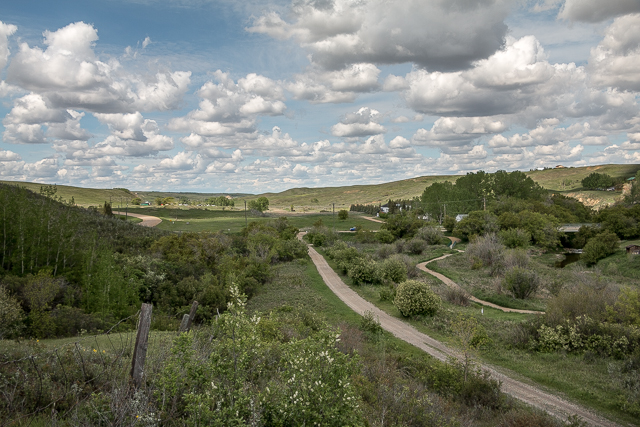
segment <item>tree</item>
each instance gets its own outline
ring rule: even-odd
[[[497,171],[494,175],[493,192],[496,197],[504,198],[505,197],[514,197],[520,199],[540,199],[547,191],[521,171],[514,171],[510,173],[503,171]]]
[[[348,211],[346,210],[340,210],[338,213],[338,219],[340,220],[344,220],[348,219],[349,215]]]
[[[133,199],[132,198],[131,203],[134,205],[140,205],[142,203],[142,199],[138,197],[137,197]]]
[[[619,240],[616,234],[610,231],[605,231],[588,240],[586,246],[585,244],[581,258],[589,265],[594,264],[599,260],[606,257],[611,254],[615,253],[618,248]]]
[[[0,285],[0,341],[6,337],[10,337],[18,332],[19,332],[24,316],[23,312],[17,299],[10,295],[4,286]]]
[[[188,197],[184,196],[180,196],[179,199],[179,203],[183,205],[187,205],[191,204],[190,199]]]
[[[456,336],[459,345],[463,353],[463,363],[464,382],[466,383],[469,373],[473,365],[473,354],[484,345],[488,343],[489,339],[482,325],[478,324],[477,319],[470,317],[464,317],[460,315],[456,320],[452,322],[451,328]]]
[[[519,267],[512,267],[505,275],[503,285],[515,298],[521,299],[525,299],[537,291],[540,283],[539,277],[535,271]]]
[[[610,187],[613,183],[613,179],[607,174],[602,174],[595,172],[584,178],[581,182],[583,187],[587,189],[592,189],[605,188]]]
[[[102,214],[106,216],[113,216],[112,207],[111,203],[108,203],[105,201],[101,211],[102,211]]]
[[[257,199],[249,201],[249,208],[260,212],[263,212],[269,209],[269,201],[266,197],[262,196]]]

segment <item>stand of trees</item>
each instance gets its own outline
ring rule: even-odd
[[[199,300],[198,316],[202,321],[226,309],[230,287],[234,282],[244,294],[250,296],[271,277],[271,264],[306,257],[306,246],[296,239],[297,229],[281,219],[265,224],[250,224],[243,234],[231,236],[220,233],[188,233],[176,234],[139,226],[104,215],[97,210],[79,208],[56,197],[54,187],[43,187],[40,195],[16,186],[0,185],[0,307],[11,315],[0,327],[0,337],[29,336],[40,338],[73,335],[83,330],[94,331],[136,312],[142,302],[153,303],[157,312],[175,316],[188,311],[193,300]]]

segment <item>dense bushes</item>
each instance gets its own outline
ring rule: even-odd
[[[269,425],[309,425],[318,424],[336,426],[361,424],[361,420],[355,388],[350,380],[357,368],[357,358],[339,352],[335,346],[339,333],[323,324],[314,324],[311,330],[299,319],[273,314],[264,318],[247,316],[243,308],[243,301],[232,288],[232,303],[228,312],[222,315],[202,337],[184,333],[175,340],[171,357],[167,360],[158,382],[156,395],[160,419],[180,419],[189,424],[198,425],[227,426],[232,419],[243,425],[253,422]]]
[[[395,298],[393,302],[396,307],[400,311],[402,315],[406,317],[418,314],[434,315],[440,306],[441,302],[440,297],[433,292],[426,283],[413,280],[408,280],[398,285]]]
[[[599,260],[608,256],[609,255],[614,253],[618,250],[619,240],[616,234],[610,231],[605,231],[589,239],[584,247],[581,259],[589,265],[595,264]]]

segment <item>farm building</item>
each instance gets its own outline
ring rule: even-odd
[[[637,245],[634,244],[626,246],[626,252],[629,254],[640,255],[640,245]]]

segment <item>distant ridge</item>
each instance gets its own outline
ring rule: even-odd
[[[177,200],[182,195],[194,201],[202,201],[209,197],[227,195],[237,199],[251,200],[263,195],[270,199],[270,207],[308,207],[312,209],[328,209],[334,205],[341,208],[354,204],[384,204],[390,199],[410,199],[421,195],[426,187],[436,182],[454,181],[462,175],[438,175],[436,176],[424,176],[379,184],[311,188],[305,187],[293,188],[277,193],[267,193],[256,195],[241,193],[206,193],[190,192],[130,191],[126,189],[96,189],[59,185],[57,195],[69,200],[73,197],[76,203],[83,206],[98,205],[110,200],[115,207],[120,203],[130,202],[135,197],[151,201],[158,197],[173,197]],[[616,178],[627,178],[635,175],[640,168],[640,164],[614,165],[613,164],[578,167],[560,167],[541,170],[525,171],[525,173],[544,188],[583,200],[587,205],[600,206],[611,203],[620,197],[620,193],[585,191],[581,188],[581,180],[593,172],[604,173]],[[45,184],[11,181],[0,181],[3,183],[23,186],[35,192],[39,192],[41,186]]]

